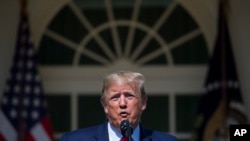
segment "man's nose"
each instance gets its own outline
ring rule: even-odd
[[[126,106],[126,99],[124,95],[121,95],[120,98],[119,105],[122,107]]]

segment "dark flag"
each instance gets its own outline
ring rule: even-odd
[[[47,114],[45,99],[38,71],[37,60],[35,50],[30,40],[30,34],[27,13],[22,11],[21,13],[19,26],[17,35],[17,39],[14,57],[13,60],[13,64],[10,70],[10,75],[6,82],[5,90],[1,99],[0,116],[0,141],[53,141],[53,134],[51,124],[48,117],[48,112]]]
[[[229,140],[229,125],[234,124],[240,124],[247,123],[247,119],[246,117],[240,90],[240,83],[239,83],[236,69],[230,41],[225,13],[222,2],[220,2],[219,8],[217,37],[215,46],[214,51],[209,63],[209,68],[207,76],[204,87],[204,94],[201,99],[196,123],[195,126],[195,131],[192,136],[191,141],[207,141],[223,139],[224,140]]]

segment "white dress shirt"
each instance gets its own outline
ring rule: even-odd
[[[109,141],[120,141],[121,137],[122,139],[122,134],[114,127],[109,123],[111,122],[108,122],[108,129]],[[133,131],[132,137],[133,141],[140,141],[140,129],[138,124],[137,126]]]

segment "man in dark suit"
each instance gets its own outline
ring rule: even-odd
[[[113,73],[105,77],[103,81],[103,87],[101,97],[101,102],[108,120],[108,121],[100,125],[95,126],[87,128],[81,129],[64,134],[59,141],[120,141],[122,137],[120,126],[121,122],[125,120],[129,121],[130,126],[133,134],[129,137],[134,141],[177,141],[177,138],[172,135],[165,133],[148,129],[144,129],[140,124],[140,119],[142,112],[146,109],[147,101],[147,97],[145,93],[144,86],[144,77],[141,73],[126,71],[122,71]]]

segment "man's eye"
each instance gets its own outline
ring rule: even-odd
[[[111,98],[112,101],[117,101],[119,99],[115,97],[116,98]]]
[[[125,96],[129,99],[132,99],[136,96],[129,94]]]
[[[117,101],[119,98],[119,96],[114,96],[110,98],[112,99],[110,100],[114,101]]]

